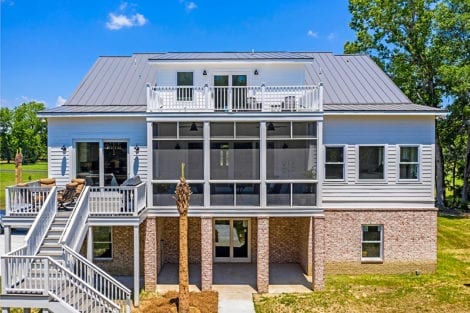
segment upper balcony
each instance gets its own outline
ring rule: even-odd
[[[150,112],[321,112],[323,109],[323,84],[314,85],[284,86],[229,86],[152,86],[147,83],[147,111]]]

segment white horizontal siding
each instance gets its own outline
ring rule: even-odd
[[[305,85],[305,69],[303,64],[297,64],[293,63],[287,64],[261,63],[231,63],[221,63],[197,64],[193,63],[164,65],[160,64],[158,65],[156,82],[155,83],[160,86],[175,86],[177,82],[176,80],[177,72],[193,72],[194,86],[213,85],[213,75],[230,74],[247,74],[248,85],[258,86],[262,84],[279,86],[290,85]],[[254,70],[258,70],[258,75],[254,75]],[[203,75],[204,69],[208,75]]]
[[[325,116],[324,121],[324,144],[420,144],[424,144],[428,145],[433,144],[435,139],[434,126],[434,116],[384,116]]]
[[[128,160],[128,175],[133,176],[136,174],[141,176],[142,180],[146,180],[148,168],[146,122],[144,118],[125,117],[111,118],[50,118],[48,122],[48,173],[49,177],[55,177],[58,185],[64,185],[69,182],[75,175],[74,152],[75,154],[75,142],[80,141],[122,140],[127,142],[129,151]],[[135,154],[134,146],[139,145],[139,154]],[[62,145],[68,148],[64,154],[61,149]]]

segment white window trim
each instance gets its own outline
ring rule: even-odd
[[[388,183],[388,145],[386,144],[359,144],[355,146],[356,164],[355,168],[356,170],[356,183]],[[360,147],[383,147],[384,149],[383,171],[384,177],[383,179],[369,179],[359,178],[360,170],[360,158],[359,153]]]
[[[94,247],[95,243],[108,243],[108,241],[96,241],[94,236],[93,235],[92,250],[93,256],[93,260],[106,261],[112,261],[113,259],[114,250],[113,237],[113,227],[111,226],[94,226],[97,227],[109,227],[110,229],[110,242],[109,242],[111,245],[111,257],[95,257],[94,252]]]
[[[384,225],[382,224],[361,224],[361,229],[360,228],[361,234],[361,262],[366,263],[383,263],[384,247]],[[363,236],[363,229],[362,229],[364,226],[373,227],[377,226],[380,230],[380,257],[366,257],[362,256],[362,247],[363,243],[376,243],[379,241],[364,241]]]
[[[346,180],[346,161],[345,163],[347,150],[345,145],[324,145],[324,170],[325,176],[324,180],[327,182],[345,182]],[[326,178],[326,165],[329,164],[343,164],[343,178],[341,179],[332,179]],[[342,163],[334,162],[327,162],[326,156],[326,152],[327,148],[342,148],[343,150],[343,159]]]
[[[422,155],[422,145],[402,144],[404,145],[397,145],[397,169],[396,167],[397,175],[397,182],[404,183],[412,183],[419,182],[421,181]],[[417,172],[418,177],[415,179],[400,178],[400,173],[401,155],[401,148],[403,147],[416,147],[418,150],[418,159],[417,163],[418,167],[418,174]],[[417,164],[414,162],[403,162],[403,164]]]

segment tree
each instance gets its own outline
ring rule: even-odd
[[[443,101],[443,96],[447,95],[452,103],[456,99],[455,94],[449,92],[460,83],[450,80],[446,81],[454,87],[446,86],[444,73],[448,64],[453,69],[457,68],[456,61],[463,59],[468,59],[468,50],[453,50],[447,48],[453,45],[453,36],[461,36],[462,42],[466,41],[462,26],[462,17],[457,11],[465,11],[459,0],[350,0],[349,8],[352,15],[350,26],[356,33],[356,40],[345,44],[345,53],[368,53],[389,74],[394,81],[414,103],[436,107],[440,107]],[[437,206],[443,209],[445,197],[444,155],[441,146],[441,125],[437,125],[436,144],[436,176]],[[453,26],[444,23],[444,14],[451,15],[454,19]]]
[[[12,118],[11,137],[11,145],[14,150],[13,151],[20,149],[23,151],[24,163],[35,163],[39,158],[47,155],[47,123],[38,118],[37,113],[45,109],[45,104],[34,102],[24,103],[14,109]]]
[[[184,175],[184,162],[182,165],[182,173],[176,189],[175,196],[176,204],[180,215],[179,218],[179,300],[178,313],[189,313],[189,280],[188,257],[188,216],[187,216],[191,191],[189,185],[186,181]]]
[[[6,107],[4,108],[0,108],[0,159],[5,160],[9,163],[12,159],[14,155],[14,150],[12,146],[11,134],[12,122],[12,111]]]

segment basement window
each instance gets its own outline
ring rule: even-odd
[[[363,262],[381,262],[383,258],[383,225],[362,225],[362,253],[361,257]]]
[[[112,259],[113,254],[112,253],[112,227],[108,226],[94,226],[93,229],[93,255],[94,259]]]

